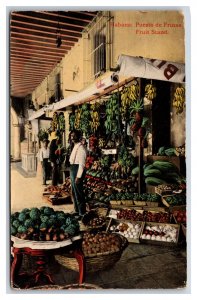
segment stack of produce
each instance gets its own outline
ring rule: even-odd
[[[87,156],[86,161],[86,166],[85,164],[86,170],[90,169],[93,164],[94,160],[94,157],[90,156]]]
[[[173,206],[186,205],[186,194],[182,193],[184,194],[179,194],[167,196],[165,196],[164,205],[166,202],[168,206]]]
[[[19,238],[27,240],[42,241],[61,241],[69,237],[76,235],[79,231],[79,223],[71,214],[65,213],[62,211],[55,211],[50,207],[43,206],[39,210],[38,208],[24,209],[20,212],[13,213],[11,216],[11,234]]]
[[[117,252],[121,249],[121,244],[119,239],[118,236],[117,236],[113,234],[102,232],[94,234],[95,233],[90,233],[86,232],[88,233],[84,233],[82,245],[82,249],[85,256],[94,255],[98,254],[99,253],[112,252],[110,253]]]
[[[181,223],[186,224],[186,219],[187,221],[186,215],[186,211],[182,210],[175,210],[174,212],[173,210],[173,215],[175,219],[176,223]]]
[[[154,241],[171,242],[176,243],[178,238],[178,234],[179,232],[178,228],[173,226],[169,224],[162,224],[160,225],[145,225],[141,238],[144,239]]]
[[[142,224],[137,223],[133,222],[131,223],[119,223],[118,225],[114,225],[110,226],[110,231],[115,232],[116,232],[123,235],[125,237],[131,239],[138,239],[142,228]]]
[[[163,146],[159,148],[157,155],[162,156],[179,156],[179,154],[176,149],[177,148],[169,147],[171,148]]]
[[[55,186],[51,185],[47,186],[44,190],[44,194],[45,193],[53,195],[60,197],[63,197],[68,194],[66,193],[69,191],[70,193],[70,182],[67,182],[65,183],[61,186]]]
[[[101,227],[105,225],[106,223],[106,221],[104,217],[99,215],[97,211],[93,210],[91,210],[85,214],[82,219],[82,222],[85,226],[93,228]]]
[[[123,209],[118,212],[117,213],[117,219],[131,220],[134,221],[144,221],[145,215],[144,217],[143,212],[140,212],[136,210],[132,209],[132,210],[127,209]]]
[[[166,223],[170,223],[170,213],[164,212],[158,212],[144,211],[144,214],[143,212],[145,219],[144,217],[145,221],[150,222]]]
[[[181,177],[177,168],[173,163],[169,162],[156,160],[151,164],[146,164],[144,167],[144,169],[145,183],[149,185],[153,185],[155,186],[168,183],[180,183],[182,180],[182,175]]]

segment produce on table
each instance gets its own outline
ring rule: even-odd
[[[84,233],[82,244],[82,249],[85,256],[93,255],[95,254],[109,252],[118,252],[121,248],[121,243],[118,237],[119,236],[117,236],[113,234],[102,232],[94,234],[95,233],[91,233],[85,232],[87,233]]]
[[[170,223],[170,214],[166,212],[158,212],[144,211],[145,221],[150,222],[166,223]]]
[[[177,149],[172,147],[170,148],[163,146],[159,148],[157,155],[162,156],[179,156],[179,153],[175,150]]]
[[[173,215],[175,219],[175,220],[177,223],[181,223],[186,224],[186,219],[187,221],[186,215],[186,211],[182,210],[175,210],[174,212],[173,210]]]
[[[118,223],[120,224],[110,226],[110,231],[119,233],[120,234],[127,238],[132,239],[138,239],[142,228],[142,224],[137,223],[133,222],[131,223]]]
[[[154,241],[171,242],[176,243],[178,238],[178,232],[179,234],[178,228],[175,227],[169,224],[164,224],[152,225],[148,224],[150,225],[145,225],[143,232],[141,236],[141,239],[151,240]]]
[[[60,197],[64,197],[69,192],[70,192],[71,187],[70,180],[71,179],[66,179],[66,181],[61,185],[63,186],[55,186],[51,185],[47,186],[44,190],[45,193],[48,193],[54,195],[58,195]]]
[[[156,160],[151,164],[146,164],[144,168],[145,184],[156,186],[168,183],[177,183],[175,184],[181,183],[183,179],[179,172],[178,168],[172,163],[163,161]]]
[[[50,207],[44,206],[39,209],[38,208],[26,209],[20,212],[15,213],[11,215],[11,234],[19,238],[27,240],[44,241],[60,241],[70,237],[78,233],[79,231],[79,223],[71,214],[65,213],[62,211],[55,211]]]
[[[181,205],[186,205],[186,194],[177,194],[175,195],[165,196],[165,201],[166,201],[168,205],[172,206]]]
[[[93,210],[91,210],[85,214],[82,219],[83,224],[88,227],[94,228],[102,226],[106,224],[106,221],[104,217],[99,215],[97,211]]]
[[[132,209],[133,210],[126,209],[122,209],[118,212],[117,213],[117,219],[131,220],[134,221],[143,221],[145,217],[144,218],[143,212],[140,212],[136,210]]]

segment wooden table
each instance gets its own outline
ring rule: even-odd
[[[14,258],[12,262],[11,269],[11,283],[14,287],[17,278],[24,279],[26,283],[24,288],[28,288],[31,286],[31,282],[33,283],[32,285],[34,286],[38,285],[41,279],[45,278],[49,284],[55,284],[51,274],[47,271],[46,267],[47,263],[47,257],[54,254],[54,249],[33,249],[29,247],[18,247],[14,244],[12,253],[13,251]],[[78,243],[72,245],[72,250],[75,257],[78,263],[79,267],[79,284],[83,283],[84,279],[85,271],[85,267],[84,258],[83,254],[78,246]],[[24,272],[20,273],[20,271],[23,259],[23,255],[25,255],[36,258],[36,270],[33,272]]]

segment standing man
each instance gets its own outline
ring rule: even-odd
[[[59,137],[55,137],[51,142],[49,152],[49,158],[51,162],[52,170],[52,184],[53,186],[57,186],[60,181],[60,167],[61,163],[60,158],[60,154],[57,152],[59,151],[58,149],[61,144],[61,138]]]
[[[46,139],[43,140],[43,145],[40,150],[40,161],[42,166],[43,174],[43,185],[46,185],[46,181],[48,177],[49,169],[49,149],[48,147],[49,141]]]
[[[70,156],[70,175],[72,191],[72,196],[74,203],[74,207],[75,211],[79,216],[80,219],[86,212],[85,195],[84,196],[83,185],[83,181],[85,177],[85,166],[87,154],[87,151],[85,147],[80,141],[81,133],[77,130],[73,130],[70,135],[71,139],[71,143],[75,144],[74,145],[73,149]]]

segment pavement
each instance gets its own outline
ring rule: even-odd
[[[131,294],[137,290],[147,289],[161,291],[166,288],[166,292],[170,291],[183,293],[187,285],[187,246],[185,241],[173,247],[154,245],[130,243],[123,252],[120,259],[113,267],[100,271],[96,271],[92,273],[86,273],[85,282],[96,285],[98,288],[108,290],[131,290]],[[73,204],[54,206],[42,198],[42,192],[44,188],[42,184],[41,169],[38,169],[37,176],[30,178],[24,178],[14,165],[11,169],[11,212],[19,211],[26,207],[40,207],[44,205],[52,206],[55,209],[69,212],[73,211]],[[77,271],[73,271],[60,265],[52,255],[48,262],[48,271],[52,274],[55,284],[62,286],[70,284],[78,283],[78,279],[79,275]],[[34,262],[29,259],[28,263],[25,259],[22,266],[23,269],[34,268]],[[39,284],[47,284],[45,282]]]

